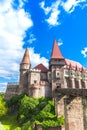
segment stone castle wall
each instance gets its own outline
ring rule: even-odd
[[[12,96],[20,94],[18,92],[19,87],[19,83],[9,83],[8,82],[6,91],[5,96],[6,101],[7,100],[11,98]]]
[[[61,130],[87,130],[87,124],[86,126],[87,122],[87,101],[86,97],[83,98],[82,96],[68,96],[70,95],[66,96],[61,96],[63,95],[56,97],[55,103],[56,107],[56,112],[58,116],[58,117],[63,116],[64,116],[65,120],[65,124],[64,127],[61,128]],[[83,101],[84,98],[84,102]]]
[[[34,87],[35,88],[31,87],[30,90],[29,94],[28,92],[29,96],[37,98],[44,97],[52,97],[52,91],[50,86],[41,86],[36,88]],[[11,83],[7,85],[7,87],[5,95],[5,99],[7,100],[11,98],[12,96],[21,94],[19,90],[19,84],[13,83]]]
[[[33,87],[30,88],[29,96],[37,98],[44,97],[52,97],[52,91],[50,86],[39,86],[41,87],[37,86],[35,89],[35,87],[31,88]]]
[[[64,100],[64,104],[65,118],[66,119],[65,122],[65,130],[84,130],[84,126],[83,111],[82,98],[80,97],[75,97],[77,98],[72,99],[74,98],[67,98]]]

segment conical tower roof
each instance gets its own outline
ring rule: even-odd
[[[26,48],[23,58],[21,64],[30,64],[30,60],[28,48]]]
[[[54,42],[52,50],[51,59],[64,59],[64,57],[63,57],[58,45],[57,41],[55,39]]]

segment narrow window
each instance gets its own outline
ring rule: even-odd
[[[34,84],[38,83],[36,82],[38,81],[34,80]]]

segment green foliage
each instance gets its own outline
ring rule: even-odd
[[[0,117],[4,116],[5,115],[6,115],[8,110],[7,105],[4,99],[4,95],[2,94],[0,94]]]
[[[40,121],[51,119],[55,118],[56,116],[57,115],[53,115],[53,114],[49,112],[45,112],[43,109],[37,116],[37,119]]]
[[[4,93],[2,92],[0,92],[0,97],[4,98]]]
[[[58,126],[58,122],[53,120],[45,120],[47,121],[43,121],[42,124],[43,128],[46,128]]]
[[[14,128],[16,129],[11,129],[14,130],[21,130],[21,128],[19,127]]]
[[[57,118],[58,122],[59,125],[63,125],[64,123],[64,116],[60,116],[62,117]]]
[[[12,116],[14,115],[6,115],[2,117],[1,120],[2,123],[6,130],[13,130],[17,127],[19,126],[16,116],[17,115]]]
[[[31,124],[29,120],[28,122],[24,123],[22,127],[22,130],[33,130]]]
[[[27,112],[31,112],[31,110],[33,110],[39,102],[38,101],[37,99],[29,98],[29,97],[25,95],[20,101],[19,111],[20,113],[24,113],[25,115],[24,109],[26,112],[27,115]]]
[[[19,109],[18,114],[18,118],[20,122],[22,122],[26,120],[27,118],[31,118],[32,120],[32,115],[37,111],[35,109],[36,107],[39,103],[38,99],[31,98],[25,95],[20,101]]]
[[[42,126],[47,127],[52,126],[56,126],[64,124],[64,119],[63,117],[57,118],[57,116],[55,114],[55,108],[54,103],[53,101],[46,98],[42,98],[38,99],[35,98],[31,98],[25,95],[21,98],[19,105],[18,115],[18,119],[20,123],[23,123],[30,120],[30,121],[39,122],[39,124],[42,124]]]
[[[8,105],[11,106],[15,104],[19,101],[19,96],[14,96],[8,101]]]
[[[36,120],[35,122],[38,126],[38,124],[42,125],[43,129],[48,129],[46,128],[53,127],[60,126],[64,124],[64,117],[63,116],[59,118],[55,118],[54,120],[52,119],[53,120],[47,119],[49,120],[44,120],[41,122]]]
[[[41,122],[37,120],[35,122],[38,126],[38,124],[42,125],[42,127],[46,129],[46,128],[53,127],[60,126],[64,124],[64,117],[62,116],[59,118],[56,117],[55,119],[50,119],[50,118],[46,120],[44,120]]]
[[[32,98],[24,94],[23,94],[19,96],[16,96],[12,97],[10,101],[9,100],[8,105],[11,111],[13,112],[13,107],[15,111],[16,109],[16,113],[13,113],[17,115],[17,118],[16,119],[19,124],[20,126],[21,124],[21,128],[19,127],[14,127],[14,129],[11,128],[11,130],[33,130],[30,122],[33,122],[37,124],[41,124],[43,127],[45,129],[51,126],[53,127],[56,126],[63,125],[64,123],[64,117],[57,118],[57,116],[55,114],[55,109],[54,102],[51,100],[46,98],[42,98],[36,99],[37,98]]]

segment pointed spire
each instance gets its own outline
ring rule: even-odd
[[[28,48],[26,48],[23,58],[21,64],[30,64],[30,60]]]
[[[64,59],[64,57],[62,55],[57,42],[55,39],[54,42],[52,51],[51,58],[54,59]]]

